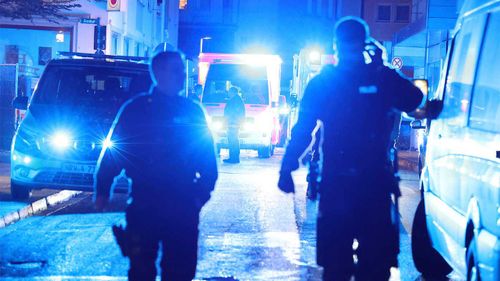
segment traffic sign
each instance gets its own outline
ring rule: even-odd
[[[99,19],[95,18],[96,19],[88,18],[81,18],[80,21],[80,23],[85,24],[97,24],[99,23]]]
[[[401,69],[403,65],[403,61],[401,57],[394,57],[391,62],[392,66],[396,69]]]
[[[107,11],[120,11],[120,7],[121,1],[119,0],[108,0],[107,3]]]

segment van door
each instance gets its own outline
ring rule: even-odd
[[[453,241],[458,241],[461,230],[464,226],[463,216],[467,210],[460,207],[461,191],[464,187],[463,185],[466,172],[463,168],[466,149],[463,141],[465,135],[471,94],[473,87],[478,56],[482,40],[486,18],[484,14],[471,17],[465,19],[461,28],[455,36],[454,48],[444,90],[444,107],[438,119],[433,121],[429,132],[427,153],[429,177],[429,190],[432,195],[426,202],[426,208],[430,218],[440,227],[433,229],[432,223],[430,231],[450,235]],[[437,235],[435,246],[442,249],[446,252],[451,251],[448,255],[453,256],[461,253],[453,253],[453,249],[458,247],[451,247],[448,240],[442,235]]]
[[[482,225],[477,227],[485,228],[491,232],[500,234],[500,226],[496,223],[497,217],[493,215],[500,204],[499,200],[500,170],[500,160],[495,153],[500,149],[500,52],[500,41],[497,34],[500,29],[500,8],[489,16],[478,63],[478,67],[472,95],[471,104],[468,121],[468,128],[464,146],[467,150],[464,159],[464,168],[468,171],[464,179],[465,189],[461,192],[460,209],[466,209],[471,198],[476,198],[481,216],[480,220]]]

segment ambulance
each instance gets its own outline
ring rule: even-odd
[[[201,101],[207,112],[210,124],[218,150],[228,147],[227,136],[227,122],[224,117],[224,109],[228,100],[227,93],[230,87],[237,87],[240,91],[243,100],[245,104],[246,114],[245,119],[240,129],[240,145],[242,149],[257,150],[259,158],[268,158],[273,155],[275,146],[280,142],[281,130],[279,115],[279,107],[286,103],[284,97],[280,97],[281,58],[276,55],[244,54],[201,53],[199,57],[199,69],[198,82],[204,87]]]

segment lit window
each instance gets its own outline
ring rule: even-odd
[[[180,0],[179,3],[179,9],[182,10],[186,9],[187,7],[188,1],[186,0]]]
[[[407,5],[403,5],[405,6],[397,6],[396,11],[396,21],[399,22],[409,22],[410,11],[410,7]]]
[[[387,5],[379,5],[378,8],[377,20],[380,21],[390,21],[391,17],[391,6]]]

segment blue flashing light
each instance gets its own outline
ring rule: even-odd
[[[70,147],[72,143],[72,139],[69,133],[65,131],[57,131],[57,132],[53,134],[50,140],[50,143],[54,149],[61,151],[63,151]]]
[[[113,141],[109,140],[111,139],[105,138],[107,139],[103,140],[102,144],[103,148],[107,149],[109,148],[113,148],[114,144]]]
[[[219,120],[214,120],[211,122],[211,126],[209,126],[213,129],[212,130],[218,131],[222,129],[223,127],[223,122]]]
[[[321,63],[321,52],[317,50],[311,50],[309,53],[309,59],[310,63],[318,64]]]

